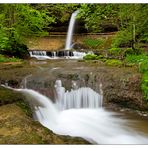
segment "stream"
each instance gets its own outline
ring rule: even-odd
[[[51,60],[50,63],[43,61],[40,62],[34,61],[30,64],[37,66],[39,70],[36,74],[25,77],[21,85],[22,89],[14,89],[23,93],[26,97],[29,102],[34,114],[33,115],[34,120],[38,121],[44,126],[48,128],[57,134],[64,135],[76,136],[81,137],[85,139],[94,144],[148,144],[148,134],[147,123],[148,119],[147,116],[141,116],[136,112],[132,111],[128,111],[125,109],[111,108],[107,106],[107,104],[104,105],[103,91],[102,86],[104,85],[101,81],[103,77],[96,78],[96,73],[101,73],[104,69],[104,67],[98,67],[91,63],[87,63],[79,62],[75,60]]]

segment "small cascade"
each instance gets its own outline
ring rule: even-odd
[[[56,92],[55,94],[56,100],[58,107],[62,110],[74,108],[97,108],[102,107],[103,98],[103,94],[104,93],[100,94],[96,92],[92,89],[88,87],[84,87],[78,88],[77,84],[73,80],[72,84],[72,88],[71,91],[65,91],[65,89],[66,88],[62,87],[62,83],[61,80],[56,80],[55,84],[55,88]],[[102,91],[103,90],[99,91],[102,92]]]
[[[84,56],[87,54],[84,52],[71,51],[67,50],[62,50],[60,51],[29,51],[30,55],[30,57],[31,57],[35,58],[39,60],[54,59],[64,58],[65,59],[83,59],[83,55]]]
[[[54,50],[53,55],[53,57],[56,58],[57,56],[56,57],[56,52]]]
[[[46,51],[29,51],[30,57],[37,58],[35,59],[41,60],[50,59],[50,57],[48,57]]]

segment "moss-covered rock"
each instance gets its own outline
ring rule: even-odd
[[[23,100],[21,99],[24,98],[22,94],[19,93],[9,89],[3,88],[5,87],[0,86],[0,105],[8,104],[13,103],[17,101]]]
[[[0,115],[1,113],[0,120],[0,144],[89,144],[89,143],[81,138],[76,138],[68,136],[62,136],[54,134],[53,132],[42,126],[39,122],[35,121],[24,113],[21,109],[21,108],[14,104],[7,104],[9,105],[4,105],[0,107]]]

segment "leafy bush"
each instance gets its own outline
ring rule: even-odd
[[[112,42],[112,47],[130,47],[131,46],[132,36],[132,35],[129,31],[128,33],[128,29],[127,31],[119,31],[114,38]]]
[[[2,54],[5,55],[18,58],[28,58],[29,56],[28,50],[26,49],[28,49],[26,45],[19,43],[15,41],[11,41],[13,42],[10,42],[10,46],[6,48],[1,51]]]
[[[140,63],[139,66],[139,71],[142,73],[148,72],[148,59],[146,59]]]
[[[92,49],[96,48],[104,42],[102,39],[95,39],[87,38],[85,39],[84,40],[84,44],[87,46]]]
[[[82,58],[85,60],[98,60],[102,58],[104,57],[100,55],[101,56],[98,56],[94,54],[88,54]]]
[[[121,53],[122,49],[121,48],[117,48],[113,47],[114,48],[109,49],[109,53],[113,55],[119,55]]]
[[[123,63],[119,60],[113,59],[109,59],[105,61],[105,64],[109,66],[121,66],[122,64]]]
[[[125,61],[129,63],[133,63],[137,64],[141,63],[145,61],[146,62],[148,62],[148,56],[143,54],[139,55],[128,55],[126,56]]]
[[[142,81],[141,84],[141,88],[143,92],[145,100],[148,100],[148,55],[128,55],[126,58],[126,62],[131,63],[138,64],[139,66],[139,70],[142,74],[143,73]]]

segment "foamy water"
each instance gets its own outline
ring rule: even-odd
[[[114,116],[115,114],[116,113],[106,111],[106,110],[102,108],[94,109],[89,109],[85,108],[81,109],[71,109],[60,111],[55,104],[51,102],[49,98],[33,90],[27,89],[15,89],[13,90],[22,92],[30,103],[34,112],[34,118],[40,122],[40,123],[54,132],[54,133],[62,135],[67,135],[81,137],[93,143],[98,144],[148,144],[148,137],[145,136],[140,134],[125,126],[125,123],[129,121],[118,118]]]

